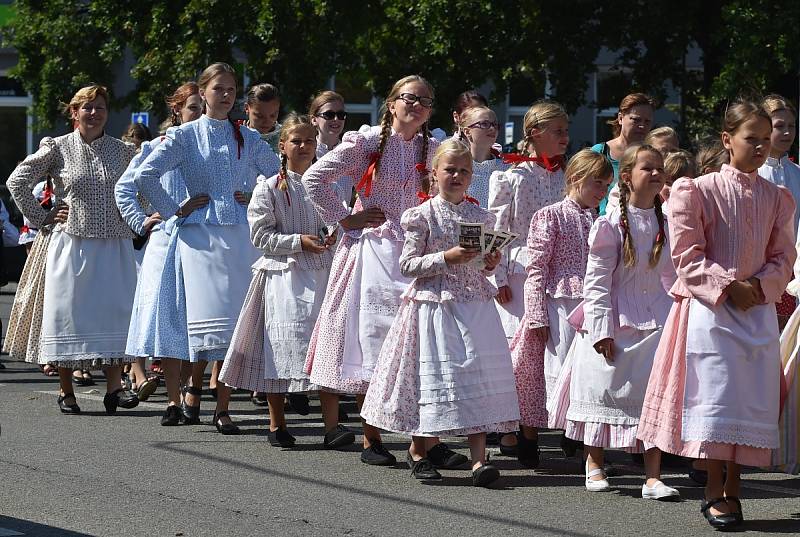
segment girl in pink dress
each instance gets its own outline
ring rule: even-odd
[[[527,112],[524,119],[525,144],[532,149],[532,155],[528,157],[514,155],[517,165],[503,172],[495,172],[490,176],[488,208],[496,217],[495,230],[517,233],[520,237],[513,244],[495,272],[495,281],[498,288],[497,305],[508,341],[513,338],[524,312],[523,287],[526,279],[525,270],[528,263],[526,243],[532,217],[541,208],[559,201],[563,198],[565,185],[563,168],[565,152],[569,142],[568,117],[562,106],[554,102],[542,101],[534,104]]]
[[[404,236],[399,220],[403,212],[419,203],[418,192],[428,190],[430,159],[438,144],[429,134],[427,124],[433,103],[433,88],[420,76],[408,76],[395,83],[386,100],[381,124],[363,133],[351,132],[345,135],[343,141],[308,170],[302,180],[311,200],[327,225],[339,223],[342,229],[340,245],[335,253],[325,297],[309,346],[306,365],[312,383],[320,387],[320,398],[326,433],[324,444],[326,448],[338,448],[354,442],[354,434],[338,422],[338,401],[340,392],[356,394],[359,402],[363,400],[385,337],[401,303],[401,296],[412,279],[401,274],[399,262]],[[396,462],[394,456],[383,447],[378,429],[364,422],[362,461],[368,464],[391,465]],[[344,176],[361,177],[356,186],[358,195],[353,214],[341,203],[333,184]],[[441,447],[437,449],[445,462],[464,464],[466,457]]]
[[[730,155],[730,165],[723,165],[720,172],[676,181],[671,190],[669,225],[672,257],[679,279],[670,291],[676,300],[671,310],[654,360],[636,437],[665,451],[688,457],[707,459],[708,479],[702,513],[713,527],[728,527],[741,523],[743,518],[740,501],[740,465],[764,466],[770,464],[771,450],[777,447],[781,367],[775,304],[790,281],[795,254],[793,235],[795,204],[790,192],[759,177],[756,171],[769,155],[771,127],[770,117],[760,105],[742,101],[727,108],[721,140]],[[727,477],[723,482],[723,469],[727,464]]]
[[[571,159],[565,173],[567,194],[564,199],[537,211],[531,220],[527,243],[528,253],[527,278],[524,286],[525,314],[511,345],[517,392],[520,402],[521,432],[518,436],[517,458],[525,467],[534,468],[538,466],[537,427],[563,428],[563,414],[559,424],[552,418],[549,425],[545,404],[551,393],[575,334],[575,329],[569,324],[568,316],[581,303],[588,253],[588,237],[598,203],[602,200],[613,177],[613,170],[609,162],[601,155],[587,149],[579,152]],[[562,448],[571,456],[576,447],[562,440]]]
[[[620,208],[600,217],[592,228],[589,240],[589,257],[583,291],[584,300],[582,329],[576,337],[565,367],[570,369],[568,382],[558,386],[558,394],[568,393],[569,408],[566,414],[566,437],[583,442],[587,453],[585,486],[590,493],[612,489],[603,472],[604,449],[608,448],[640,453],[646,449],[644,460],[647,479],[642,488],[642,498],[666,500],[679,498],[679,492],[660,481],[660,451],[636,439],[637,426],[654,356],[672,301],[667,292],[677,278],[671,260],[664,250],[669,248],[660,194],[666,180],[661,153],[651,145],[631,145],[620,159],[619,189]]]
[[[491,228],[494,216],[466,196],[472,173],[472,155],[461,141],[449,140],[441,145],[433,160],[434,176],[440,191],[437,196],[404,213],[402,219],[405,238],[400,264],[401,274],[415,279],[403,296],[404,300],[386,338],[362,410],[362,417],[372,426],[412,435],[414,441],[406,457],[414,478],[421,479],[441,479],[440,475],[427,457],[426,437],[442,435],[468,435],[472,458],[473,484],[484,487],[499,477],[497,469],[486,461],[486,431],[510,432],[516,429],[519,416],[510,355],[493,299],[496,290],[486,278],[500,260],[499,250],[485,255],[482,262],[475,260],[481,250],[459,247],[459,222],[480,223]]]

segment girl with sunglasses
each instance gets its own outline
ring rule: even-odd
[[[467,109],[461,114],[460,125],[458,132],[460,140],[468,145],[473,159],[473,174],[472,181],[467,191],[468,195],[477,200],[481,208],[488,208],[489,186],[490,177],[495,171],[503,172],[511,166],[503,161],[498,150],[494,146],[498,133],[498,124],[496,114],[486,106],[476,106]]]
[[[318,132],[316,155],[317,159],[321,158],[340,143],[347,116],[344,99],[341,95],[333,91],[327,90],[316,95],[310,104],[308,115]]]
[[[338,423],[338,402],[340,393],[356,394],[359,405],[363,402],[381,347],[401,303],[401,297],[411,280],[401,274],[399,262],[405,236],[399,222],[403,212],[419,203],[419,195],[426,197],[430,184],[429,173],[431,157],[439,142],[430,138],[428,127],[434,95],[432,86],[420,76],[408,76],[395,83],[386,99],[381,124],[363,132],[348,132],[341,143],[312,166],[302,178],[310,198],[327,225],[339,223],[342,229],[341,243],[335,254],[325,297],[309,346],[306,368],[312,383],[320,386],[320,398],[325,428],[324,446],[329,449],[345,447],[355,441],[354,433]],[[362,462],[375,465],[393,465],[397,459],[382,445],[379,429],[363,423],[364,432]],[[349,175],[361,178],[356,187],[358,197],[352,213],[340,203],[334,184],[340,177]],[[467,459],[442,445],[433,452],[450,463],[454,454],[457,464],[463,464]]]

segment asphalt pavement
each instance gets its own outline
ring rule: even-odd
[[[203,425],[166,428],[158,425],[166,401],[163,388],[137,408],[106,416],[102,405],[103,385],[75,389],[83,413],[78,416],[60,415],[56,403],[58,384],[31,365],[1,358],[6,368],[0,374],[0,536],[240,536],[447,536],[554,535],[581,536],[700,535],[713,533],[698,511],[703,489],[693,486],[681,465],[665,468],[664,481],[680,490],[684,501],[665,504],[640,498],[643,470],[622,452],[608,453],[620,475],[610,478],[614,492],[588,494],[583,487],[582,462],[562,455],[556,433],[544,433],[541,438],[543,461],[538,471],[525,470],[492,447],[492,458],[503,474],[495,489],[473,488],[469,470],[446,470],[441,482],[424,483],[413,480],[403,462],[409,440],[399,435],[385,435],[385,443],[401,462],[394,468],[371,467],[361,463],[357,446],[345,451],[324,451],[318,402],[312,399],[312,414],[306,417],[290,413],[286,416],[299,444],[293,451],[271,447],[266,440],[266,410],[252,405],[246,393],[236,393],[230,411],[245,433],[235,437],[220,436],[210,424],[214,401],[203,397]],[[752,535],[800,533],[800,478],[752,470],[745,475],[743,496],[746,521],[743,530]],[[13,283],[0,291],[0,316],[5,327],[13,295]],[[469,454],[464,438],[445,439],[463,454]],[[359,428],[353,403],[347,405],[353,428]]]

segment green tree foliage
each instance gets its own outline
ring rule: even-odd
[[[3,32],[4,43],[19,50],[20,61],[14,73],[34,96],[34,113],[44,127],[57,119],[59,106],[77,86],[93,81],[111,85],[128,68],[137,85],[129,95],[115,95],[116,105],[132,105],[164,115],[163,96],[213,61],[228,61],[246,70],[251,81],[271,81],[281,88],[286,106],[304,111],[310,95],[326,86],[331,74],[352,91],[383,95],[399,76],[418,72],[430,80],[438,92],[435,124],[447,126],[451,100],[462,90],[492,82],[495,100],[501,100],[509,87],[529,86],[537,96],[548,92],[573,111],[587,102],[587,82],[599,50],[615,50],[617,68],[626,74],[627,87],[664,97],[670,85],[683,96],[680,112],[685,134],[696,135],[714,129],[724,102],[741,94],[781,91],[795,97],[800,66],[800,40],[795,38],[800,5],[796,0],[723,0],[654,2],[643,0],[550,2],[542,0],[249,0],[17,0],[18,17]],[[700,49],[705,70],[686,73],[685,62],[691,49]]]

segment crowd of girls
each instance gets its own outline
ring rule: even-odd
[[[80,89],[66,108],[76,127],[69,135],[48,139],[12,173],[7,185],[28,221],[38,229],[15,301],[6,347],[14,357],[59,368],[61,412],[80,413],[72,387],[72,371],[104,367],[108,384],[104,405],[109,413],[138,405],[138,395],[120,388],[120,365],[132,361],[139,395],[153,393],[141,365],[145,356],[161,360],[169,400],[161,425],[199,424],[201,387],[208,361],[214,362],[216,405],[212,423],[222,435],[241,432],[227,411],[232,387],[248,390],[269,407],[269,444],[288,449],[296,445],[285,415],[286,400],[300,414],[308,414],[308,392],[319,397],[325,449],[340,449],[357,441],[355,432],[340,422],[339,399],[354,395],[362,417],[361,461],[376,466],[395,465],[396,457],[382,444],[382,429],[411,437],[404,457],[414,479],[441,480],[440,470],[469,466],[475,486],[491,485],[501,474],[485,453],[489,434],[527,469],[539,467],[538,429],[559,429],[564,454],[584,453],[586,491],[611,490],[603,454],[609,449],[641,454],[644,465],[643,499],[675,500],[680,493],[660,480],[662,452],[690,458],[693,478],[706,485],[701,512],[712,526],[726,528],[742,523],[741,465],[798,470],[796,420],[800,390],[795,379],[800,321],[792,294],[800,171],[786,156],[795,139],[796,111],[788,101],[773,94],[759,103],[740,101],[726,107],[720,138],[687,153],[672,127],[652,128],[656,104],[645,94],[626,95],[613,122],[614,138],[568,157],[570,120],[564,108],[553,100],[534,103],[525,115],[521,154],[502,154],[496,144],[499,120],[476,91],[462,93],[453,109],[454,136],[432,136],[429,123],[436,94],[420,75],[398,79],[386,97],[379,125],[344,134],[345,98],[329,90],[314,96],[307,115],[290,113],[279,123],[280,98],[276,87],[259,83],[246,92],[246,122],[230,119],[237,92],[235,72],[217,62],[168,98],[171,117],[164,135],[135,148],[104,133],[108,95],[100,85]],[[517,235],[507,247],[482,251],[460,241],[460,222]],[[46,211],[30,190],[48,176],[56,203]],[[470,458],[449,448],[440,437],[466,436]],[[134,244],[142,251],[138,275]],[[779,343],[779,318],[787,327]]]

